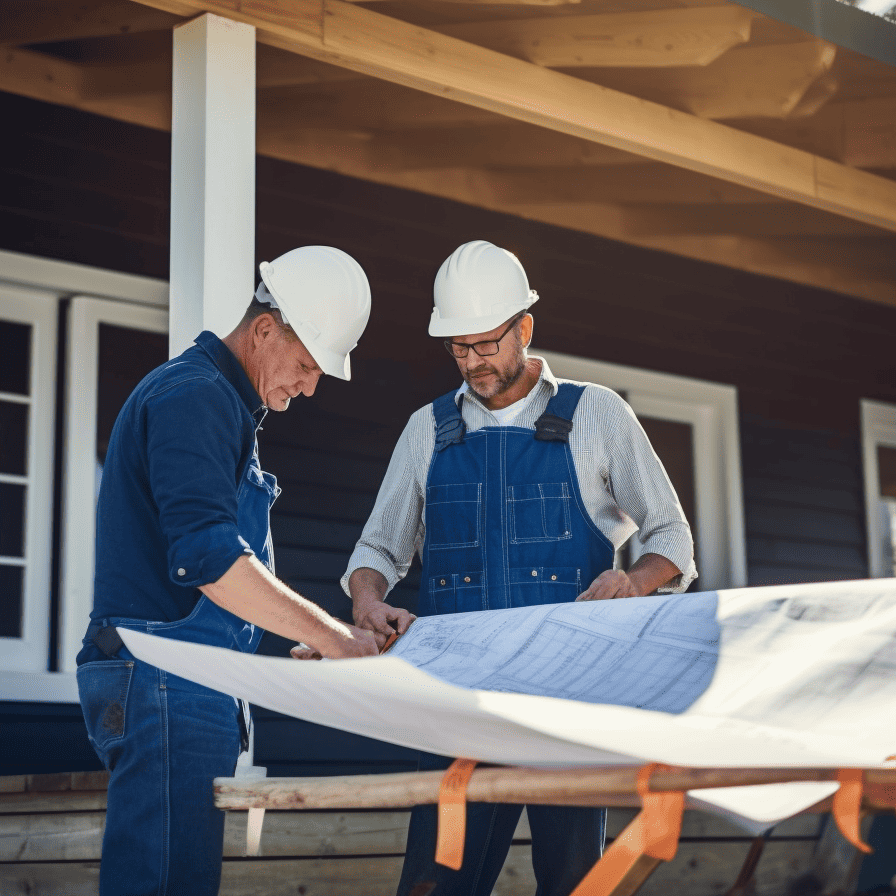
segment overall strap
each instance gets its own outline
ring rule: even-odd
[[[463,442],[465,431],[465,425],[456,402],[456,389],[434,400],[432,407],[436,422],[435,449],[438,453],[452,444],[457,444]]]
[[[535,439],[543,441],[553,441],[568,442],[569,434],[572,428],[572,419],[580,399],[585,390],[585,386],[568,383],[563,383],[559,385],[557,393],[550,399],[544,412],[535,423]]]

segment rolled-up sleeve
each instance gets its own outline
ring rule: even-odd
[[[235,401],[209,379],[196,378],[175,385],[147,399],[144,409],[150,492],[157,506],[160,523],[168,544],[167,559],[170,580],[178,585],[196,587],[217,581],[241,555],[254,553],[238,530],[238,480],[241,455],[240,412]]]
[[[396,445],[373,509],[350,558],[347,569],[340,582],[345,593],[350,596],[348,582],[353,572],[360,568],[371,568],[381,573],[387,579],[389,591],[406,575],[418,545],[422,543],[424,535],[423,510],[424,503],[420,459],[432,455],[432,416],[429,408],[423,408],[411,417]]]
[[[620,406],[609,442],[608,463],[608,485],[617,504],[638,526],[638,537],[645,553],[653,553],[668,558],[683,574],[658,590],[679,592],[684,591],[697,575],[694,559],[693,539],[689,525],[667,474],[630,406],[617,396]]]

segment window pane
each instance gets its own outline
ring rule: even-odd
[[[16,484],[0,483],[0,555],[10,557],[24,557],[25,486]]]
[[[883,445],[877,445],[878,463],[878,467],[880,483],[880,492],[881,496],[896,499],[896,448]]]
[[[26,454],[29,405],[0,401],[0,472],[9,474],[20,475],[26,475]]]
[[[114,423],[126,399],[144,376],[156,367],[168,360],[168,334],[100,323],[99,331],[99,357],[97,435],[97,458],[99,465],[103,463]]]
[[[668,474],[695,537],[695,554],[699,571],[699,547],[696,543],[696,516],[692,426],[686,423],[639,416],[638,418]]]
[[[24,569],[21,567],[0,565],[0,637],[7,637],[18,638],[22,636],[22,614]]]
[[[24,395],[29,395],[30,379],[31,345],[32,325],[0,320],[0,391]]]

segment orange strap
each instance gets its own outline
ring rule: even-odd
[[[675,857],[683,817],[685,792],[654,793],[649,790],[650,778],[655,770],[664,766],[652,764],[640,768],[637,785],[643,808],[637,816],[611,844],[573,892],[572,896],[611,896],[643,856],[668,861]]]
[[[440,787],[438,807],[438,826],[435,862],[458,871],[462,865],[465,837],[466,815],[466,794],[469,781],[477,762],[469,759],[456,759],[448,769],[443,777]]]
[[[864,786],[863,771],[859,769],[839,769],[837,777],[840,786],[833,798],[833,805],[832,810],[835,821],[840,831],[848,842],[864,853],[871,853],[872,849],[861,840],[860,829],[860,816]]]

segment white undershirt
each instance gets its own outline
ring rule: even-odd
[[[533,388],[528,394],[521,399],[503,408],[489,411],[496,420],[500,426],[510,426],[518,416],[528,403],[535,389]],[[467,392],[469,387],[466,381],[457,393],[460,394]]]

